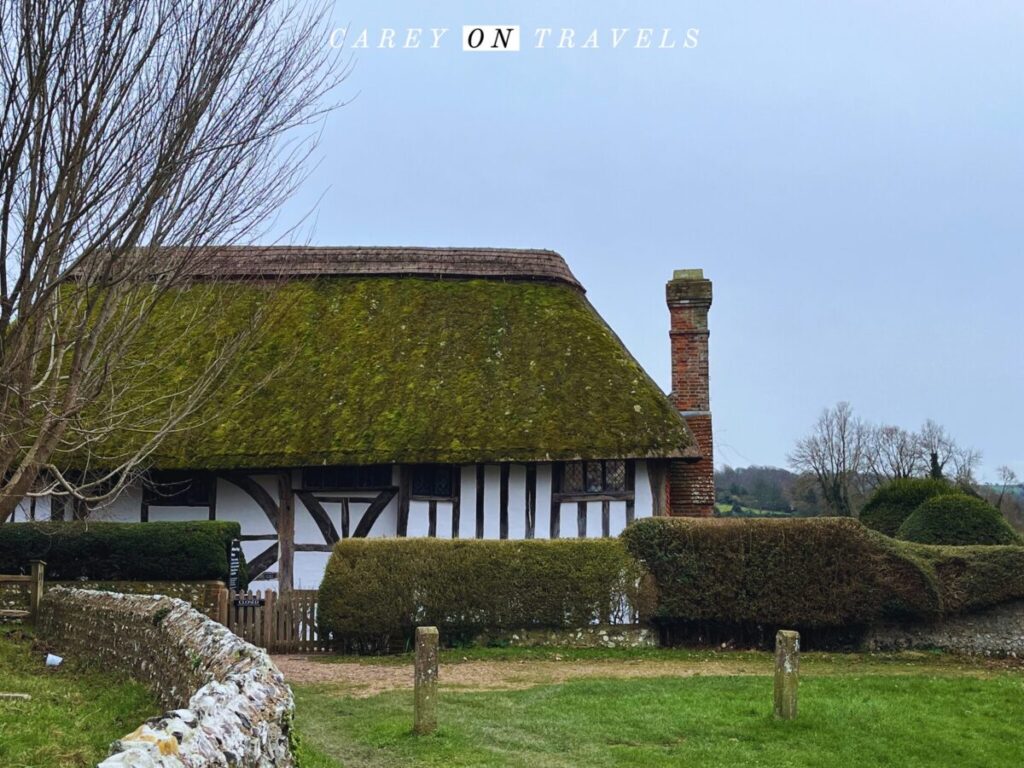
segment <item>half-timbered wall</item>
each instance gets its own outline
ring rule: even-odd
[[[242,529],[242,547],[251,570],[258,573],[253,589],[280,588],[279,577],[287,581],[287,566],[282,567],[281,553],[291,551],[291,581],[294,588],[316,588],[320,583],[334,540],[359,535],[388,537],[401,534],[404,504],[408,504],[404,535],[450,538],[593,538],[618,535],[630,519],[663,513],[665,476],[663,462],[632,461],[630,490],[617,494],[578,494],[554,492],[556,467],[550,463],[467,465],[457,468],[452,498],[417,497],[400,489],[410,488],[405,468],[393,467],[390,487],[309,491],[303,488],[301,470],[217,476],[210,506],[170,506],[137,488],[129,489],[107,506],[93,511],[92,518],[126,522],[218,519],[240,522]],[[36,519],[50,519],[47,500],[36,501],[34,513]],[[29,519],[28,503],[19,508],[15,521]],[[292,536],[287,534],[293,509]]]

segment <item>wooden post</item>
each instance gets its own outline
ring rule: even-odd
[[[275,652],[275,634],[274,630],[275,624],[276,598],[276,594],[274,590],[268,589],[265,594],[262,618],[262,646],[269,652]]]
[[[216,605],[217,621],[225,626],[228,626],[228,616],[230,597],[230,592],[228,586],[221,582],[216,587]]]
[[[437,695],[439,630],[435,627],[417,627],[415,635],[414,690],[414,733],[420,735],[432,733],[437,727]]]
[[[774,714],[776,718],[790,720],[795,719],[797,715],[797,706],[799,675],[799,632],[781,629],[776,636],[774,691]]]
[[[285,472],[279,475],[279,506],[278,529],[279,551],[278,576],[279,592],[284,593],[290,592],[293,587],[293,571],[295,539],[295,512],[294,493],[292,487],[292,477],[290,472]]]
[[[31,575],[29,601],[29,619],[33,624],[37,622],[38,618],[40,603],[44,591],[45,573],[45,562],[41,560],[31,560]]]

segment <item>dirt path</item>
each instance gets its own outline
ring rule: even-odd
[[[609,660],[605,661],[528,661],[510,662],[472,661],[441,665],[439,672],[440,683],[444,686],[484,690],[510,690],[588,678],[629,678],[673,676],[766,674],[770,672],[770,665],[755,662],[675,661],[638,660],[634,661]],[[283,655],[272,658],[290,683],[324,683],[338,685],[355,697],[370,696],[389,690],[413,687],[412,667],[392,664],[382,665],[359,663],[327,663],[310,658]]]
[[[512,690],[589,678],[634,678],[748,675],[772,675],[772,658],[766,654],[763,658],[649,659],[563,660],[464,661],[440,664],[439,677],[441,686],[473,690]],[[969,658],[908,652],[887,657],[827,655],[811,655],[802,662],[802,671],[812,675],[873,674],[895,675],[920,674],[986,677],[1007,672],[1024,673],[1024,664],[1018,659]],[[412,688],[412,664],[383,664],[325,661],[323,657],[277,655],[272,658],[291,684],[329,684],[354,697],[372,696],[385,691]]]

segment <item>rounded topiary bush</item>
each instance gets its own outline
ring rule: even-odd
[[[903,522],[898,531],[898,537],[908,541],[930,544],[955,545],[980,545],[1022,544],[1020,538],[995,507],[980,499],[960,493],[954,493],[934,497],[924,502]]]
[[[942,479],[930,478],[904,478],[894,480],[876,490],[860,512],[860,520],[865,526],[889,536],[896,536],[901,525],[920,505],[929,499],[937,496],[959,492],[957,487]]]

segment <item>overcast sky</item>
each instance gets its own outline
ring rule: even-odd
[[[337,5],[334,26],[349,25],[349,47],[364,27],[374,47],[383,28],[396,28],[399,47],[409,27],[424,29],[420,49],[355,49],[356,67],[340,94],[355,100],[327,120],[318,167],[282,220],[316,206],[311,238],[318,244],[537,247],[558,250],[585,285],[590,299],[654,378],[669,389],[669,354],[664,284],[675,268],[702,267],[715,286],[711,323],[711,388],[717,463],[785,465],[787,453],[824,407],[848,399],[862,417],[914,428],[931,417],[984,454],[983,478],[1005,463],[1024,476],[1024,42],[1024,2],[739,1],[582,3],[445,2],[422,4],[361,0]],[[520,24],[523,49],[517,53],[463,53],[458,37],[463,24]],[[576,48],[556,48],[563,27],[574,29]],[[651,48],[634,48],[642,27],[654,28]],[[450,29],[438,49],[429,48],[431,27]],[[534,49],[536,28],[553,28],[543,50]],[[696,49],[682,47],[689,28],[700,29]],[[611,28],[630,29],[613,50]],[[578,48],[596,28],[598,48]],[[658,49],[666,27],[676,48]]]

